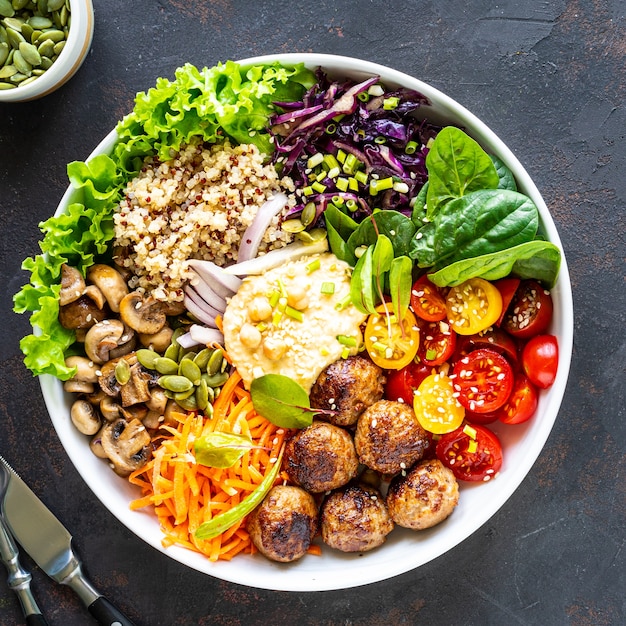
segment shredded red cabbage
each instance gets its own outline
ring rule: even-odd
[[[351,215],[359,222],[376,208],[397,210],[407,214],[411,212],[410,199],[415,197],[428,178],[425,163],[428,142],[440,129],[427,122],[418,120],[413,114],[420,106],[428,104],[427,98],[415,90],[403,88],[389,90],[379,84],[379,77],[375,76],[358,83],[352,80],[331,80],[320,67],[316,72],[317,82],[307,92],[299,103],[276,103],[284,111],[270,119],[275,149],[273,157],[274,163],[281,172],[294,180],[302,201],[289,214],[294,217],[301,213],[306,204],[313,202],[316,207],[316,222],[328,204],[335,199],[350,203]],[[317,171],[316,187],[311,190],[312,174],[308,159],[317,154],[338,156],[351,155],[358,160],[358,169],[362,173],[358,184],[352,179],[349,190],[337,180],[354,178],[354,172],[344,170],[337,176],[325,176]],[[393,187],[378,191],[370,183],[384,179],[393,181]]]

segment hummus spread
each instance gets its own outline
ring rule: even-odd
[[[236,294],[229,301],[223,317],[223,328],[226,350],[242,377],[247,388],[254,378],[270,373],[288,376],[297,382],[308,392],[320,373],[331,363],[356,353],[362,341],[360,326],[366,317],[349,302],[351,267],[330,253],[319,255],[311,255],[270,270],[261,275],[247,277]]]

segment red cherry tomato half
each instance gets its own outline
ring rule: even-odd
[[[494,282],[494,286],[498,289],[502,297],[502,312],[496,323],[496,326],[500,326],[507,310],[520,284],[520,279],[512,277],[507,277]]]
[[[385,388],[385,398],[394,401],[403,401],[413,407],[414,390],[418,388],[421,382],[432,373],[432,368],[420,363],[413,362],[399,370],[390,370],[387,374],[387,382]]]
[[[499,328],[492,327],[484,331],[474,335],[463,336],[459,335],[457,338],[455,355],[454,360],[455,362],[468,354],[472,351],[479,348],[486,348],[491,349],[504,355],[512,362],[516,362],[518,358],[518,346],[516,340],[507,333]]]
[[[508,424],[517,424],[522,423],[528,420],[535,414],[538,402],[538,394],[535,387],[524,373],[519,372],[515,374],[514,386],[509,398],[503,406],[495,412],[495,417],[502,422]]]
[[[522,354],[522,364],[524,371],[532,383],[543,389],[550,387],[555,381],[558,365],[558,346],[556,337],[552,335],[539,335],[530,339],[523,349]]]
[[[544,332],[550,323],[553,312],[553,304],[551,294],[535,281],[531,280],[525,280],[521,283],[502,320],[502,328],[515,337],[522,339],[526,339]]]
[[[472,424],[481,424],[481,425],[493,423],[497,421],[499,412],[500,410],[483,413],[478,413],[470,411],[466,411],[465,415],[465,419]]]
[[[459,402],[467,409],[476,413],[486,413],[496,410],[506,402],[512,390],[514,378],[512,369],[507,360],[500,354],[492,350],[482,348],[473,351],[456,363],[453,369],[454,379],[454,388],[459,394]]]
[[[444,292],[430,281],[425,274],[415,281],[412,288],[410,303],[415,314],[422,320],[433,322],[444,320],[447,314],[446,309],[446,304]]]
[[[417,354],[421,362],[430,367],[441,365],[449,359],[453,354],[455,350],[458,335],[454,332],[446,321],[430,322],[418,319],[418,326],[420,330],[420,340]]]
[[[502,446],[497,436],[487,428],[478,424],[466,424],[449,433],[442,435],[436,446],[436,454],[440,461],[452,471],[457,479],[467,481],[487,481],[494,477],[500,470],[502,463]]]

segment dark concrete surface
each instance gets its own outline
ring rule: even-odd
[[[600,626],[626,624],[626,452],[624,244],[626,188],[626,24],[624,0],[472,0],[283,1],[95,0],[96,28],[92,49],[83,67],[69,85],[40,101],[0,106],[0,269],[1,319],[0,450],[70,529],[93,582],[141,626],[286,624],[313,625],[549,625]],[[350,590],[319,593],[280,593],[246,588],[204,576],[162,556],[118,523],[87,488],[63,450],[47,416],[37,381],[24,369],[17,341],[29,330],[27,319],[11,313],[11,295],[27,280],[20,260],[37,252],[38,223],[52,214],[67,184],[65,163],[83,159],[131,107],[134,93],[151,87],[159,76],[172,77],[175,67],[188,61],[200,66],[258,54],[293,51],[339,53],[382,63],[414,75],[454,97],[482,119],[514,150],[541,190],[558,226],[569,264],[575,303],[575,345],[570,380],[560,414],[543,453],[515,494],[493,518],[459,546],[429,564],[388,581]],[[34,567],[34,588],[51,625],[74,626],[92,623],[70,590],[55,585]],[[3,583],[4,570],[0,567],[0,625],[22,624],[16,597]]]

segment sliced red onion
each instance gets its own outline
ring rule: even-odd
[[[186,309],[199,321],[211,327],[216,328],[216,318],[218,313],[208,307],[208,305],[197,296],[197,293],[186,290],[183,302]]]
[[[238,291],[241,284],[241,279],[226,273],[223,268],[210,261],[193,259],[188,262],[189,267],[195,271],[201,279],[208,283],[212,290],[224,298],[228,298]]]
[[[256,275],[261,274],[284,263],[309,255],[322,253],[328,251],[328,240],[326,238],[310,243],[304,243],[300,241],[296,241],[282,248],[273,250],[261,256],[242,262],[224,268],[226,272],[239,276]]]
[[[215,311],[214,315],[223,314],[226,308],[226,300],[214,291],[210,285],[202,280],[200,280],[195,283],[191,283],[185,287],[185,293],[192,289],[194,293],[189,294],[193,296],[197,295],[201,300],[207,304],[211,312]]]
[[[188,332],[179,337],[176,341],[185,349],[198,345],[207,345],[215,343],[223,343],[223,336],[221,332],[214,328],[210,328],[200,325],[192,324]]]
[[[244,233],[238,252],[238,262],[245,261],[256,257],[259,247],[264,235],[272,220],[286,205],[288,200],[286,195],[282,193],[277,193],[265,202],[258,210],[253,220]]]
[[[190,299],[203,309],[212,317],[215,318],[219,315],[223,315],[224,309],[217,308],[210,302],[205,299],[194,287],[188,285],[184,287],[185,297]]]

